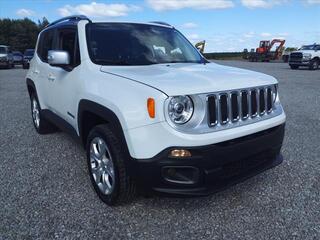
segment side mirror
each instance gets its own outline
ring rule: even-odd
[[[70,57],[68,52],[67,51],[59,50],[50,50],[49,52],[48,50],[48,55],[47,60],[48,58],[48,63],[53,66],[66,66],[70,64]]]

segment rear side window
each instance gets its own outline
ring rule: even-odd
[[[54,37],[54,31],[52,30],[48,30],[46,31],[41,33],[39,41],[39,45],[37,51],[37,53],[40,58],[43,62],[47,62],[48,52],[48,51],[53,49]]]

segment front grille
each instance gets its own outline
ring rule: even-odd
[[[290,56],[289,61],[292,62],[301,62],[303,57],[303,54],[299,52],[293,52],[295,53],[291,53]]]
[[[209,126],[213,127],[219,125],[233,124],[239,121],[245,121],[258,117],[262,117],[266,116],[272,112],[275,98],[275,89],[270,86],[265,87],[256,88],[245,90],[241,90],[211,94],[207,97],[208,103],[208,116]]]

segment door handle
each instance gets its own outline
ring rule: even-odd
[[[48,80],[50,81],[54,81],[55,79],[55,77],[54,76],[50,74],[49,76],[48,74]]]
[[[34,75],[35,74],[39,74],[39,70],[33,70]]]

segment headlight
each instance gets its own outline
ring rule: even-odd
[[[168,114],[170,118],[171,121],[176,124],[183,124],[189,121],[193,115],[194,107],[193,103],[190,97],[188,96],[175,96],[170,99],[168,106]]]
[[[303,58],[306,59],[311,59],[311,56],[313,56],[309,53],[305,53],[304,55],[303,53]]]

